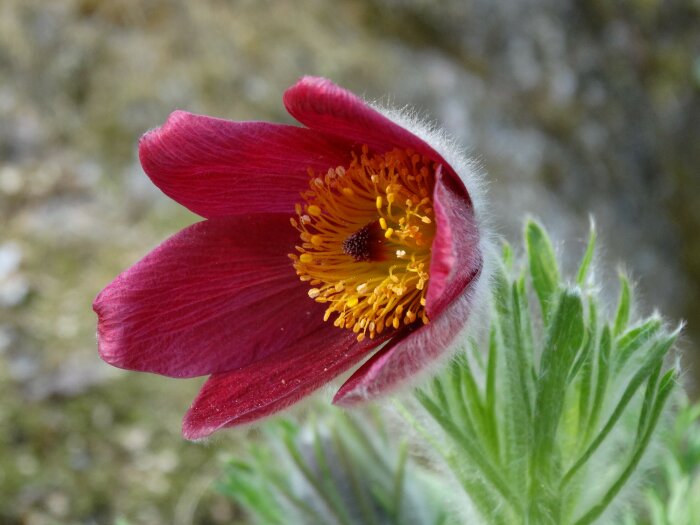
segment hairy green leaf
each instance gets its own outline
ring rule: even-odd
[[[544,319],[548,319],[551,311],[560,280],[555,254],[550,240],[540,225],[533,221],[528,221],[525,234],[530,274],[533,286],[539,300]]]

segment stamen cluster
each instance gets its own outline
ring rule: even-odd
[[[297,253],[290,255],[299,278],[310,283],[309,297],[321,303],[329,303],[324,316],[326,321],[335,313],[334,326],[354,330],[360,340],[382,333],[386,328],[412,324],[419,319],[425,324],[429,322],[425,309],[432,243],[435,233],[435,226],[432,196],[437,166],[434,162],[410,150],[395,150],[370,156],[365,145],[360,154],[353,152],[349,166],[332,168],[322,177],[309,170],[309,189],[301,194],[304,202],[296,205],[296,215],[290,222],[300,233],[301,245],[296,246]]]

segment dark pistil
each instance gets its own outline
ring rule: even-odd
[[[344,252],[358,262],[363,261],[378,261],[383,259],[382,246],[386,240],[380,227],[378,221],[373,221],[355,232],[343,241],[342,247]]]

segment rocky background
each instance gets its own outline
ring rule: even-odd
[[[539,217],[560,241],[559,248],[577,256],[583,251],[590,213],[594,215],[610,268],[621,262],[636,281],[647,311],[657,307],[672,320],[687,319],[686,362],[690,371],[700,331],[700,8],[699,0],[440,0],[167,1],[163,0],[1,0],[0,5],[0,459],[0,523],[12,525],[132,523],[137,524],[237,523],[236,510],[209,487],[220,472],[219,456],[235,451],[242,433],[226,433],[207,446],[184,443],[179,436],[179,420],[200,383],[118,372],[97,359],[91,300],[102,287],[161,240],[196,219],[151,187],[135,159],[138,135],[162,122],[176,107],[229,118],[289,121],[281,103],[281,92],[303,74],[323,75],[371,99],[411,106],[448,129],[480,161],[488,175],[494,228],[508,239],[517,240],[525,213]]]

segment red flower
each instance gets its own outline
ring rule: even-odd
[[[358,363],[380,345],[385,344],[346,381],[333,400],[346,406],[389,391],[445,353],[467,320],[482,264],[480,236],[471,197],[457,171],[471,168],[458,157],[449,156],[347,91],[322,78],[304,78],[284,93],[285,108],[306,128],[262,122],[234,122],[175,111],[161,128],[146,133],[139,142],[139,156],[145,172],[164,193],[206,219],[177,233],[115,279],[95,298],[100,356],[113,366],[177,377],[210,376],[183,420],[183,435],[190,439],[202,438],[219,429],[256,420],[287,407]]]

